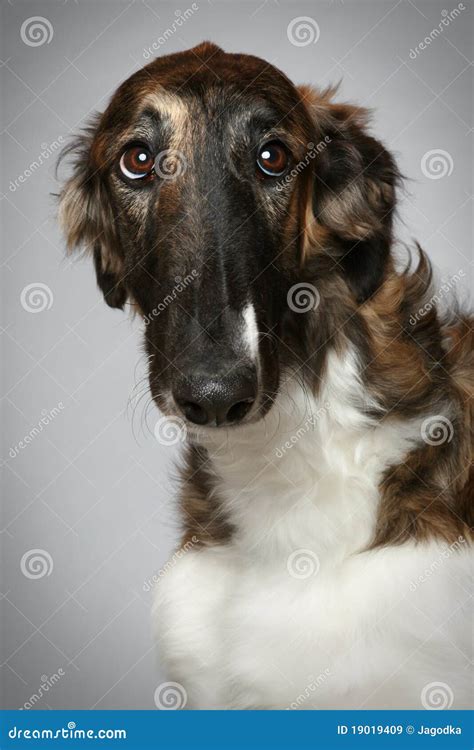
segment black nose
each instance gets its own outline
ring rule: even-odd
[[[173,394],[175,401],[189,421],[201,425],[216,425],[235,424],[242,420],[250,410],[256,398],[257,392],[257,381],[255,371],[249,368],[232,369],[219,375],[202,372],[194,372],[190,375],[180,379],[173,389]]]

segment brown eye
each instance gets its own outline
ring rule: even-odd
[[[272,141],[267,143],[260,147],[257,157],[257,165],[264,175],[276,177],[281,176],[286,170],[288,163],[288,155],[285,147],[280,143],[276,141]]]
[[[128,178],[134,180],[142,179],[151,175],[154,167],[154,160],[152,155],[146,147],[142,146],[134,146],[127,149],[123,154],[120,160],[120,168],[122,173]]]

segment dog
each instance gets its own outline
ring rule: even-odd
[[[179,497],[183,527],[182,545],[158,584],[153,619],[161,660],[188,709],[377,709],[466,708],[472,701],[468,668],[471,624],[469,582],[474,477],[472,461],[474,336],[471,317],[455,309],[442,312],[434,300],[431,266],[419,246],[415,267],[402,267],[394,252],[393,219],[401,178],[393,157],[368,131],[367,111],[335,101],[336,91],[294,86],[284,74],[263,60],[246,54],[228,54],[208,41],[187,51],[157,58],[120,85],[106,110],[66,150],[74,159],[73,173],[60,192],[60,217],[69,248],[85,247],[93,255],[98,284],[109,306],[123,309],[127,303],[144,318],[151,395],[161,411],[185,438]]]

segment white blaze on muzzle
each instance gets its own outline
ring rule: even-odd
[[[243,341],[246,349],[254,362],[258,362],[259,352],[259,336],[255,309],[252,303],[248,303],[243,311],[243,318],[244,322],[243,331]]]

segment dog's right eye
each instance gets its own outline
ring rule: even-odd
[[[127,149],[122,155],[120,162],[120,169],[123,175],[132,180],[137,180],[151,177],[154,169],[154,158],[148,149],[143,146],[134,146]]]

